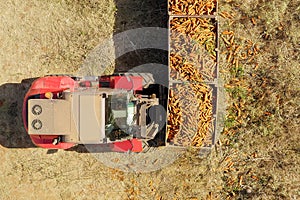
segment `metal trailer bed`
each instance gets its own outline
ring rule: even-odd
[[[217,16],[218,10],[218,2],[216,2],[216,7],[214,11],[213,15],[181,15],[175,14],[170,11],[170,5],[168,1],[168,7],[169,19],[168,28],[169,32],[168,41],[168,48],[169,52],[168,56],[169,78],[169,87],[170,89],[174,88],[176,84],[186,82],[182,80],[175,80],[171,78],[170,73],[171,69],[170,64],[171,42],[172,43],[171,37],[172,33],[171,28],[171,21],[176,18],[197,18],[210,19],[214,22],[215,30],[215,43],[216,61],[215,59],[216,64],[214,70],[214,76],[212,80],[204,80],[203,83],[208,85],[212,90],[213,96],[212,100],[213,110],[212,117],[213,119],[211,123],[213,128],[211,132],[207,134],[207,136],[204,141],[204,144],[200,147],[199,151],[199,155],[202,156],[207,155],[212,149],[215,145],[218,140],[221,131],[223,127],[223,119],[224,113],[221,111],[219,111],[220,97],[220,90],[222,86],[219,76],[219,29],[218,14]],[[169,143],[168,146],[171,146],[185,148],[187,147],[173,143]]]

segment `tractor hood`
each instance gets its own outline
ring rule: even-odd
[[[28,102],[28,130],[29,134],[48,135],[58,135],[63,133],[66,134],[71,134],[71,114],[70,110],[71,110],[70,102],[62,100],[52,99],[54,100],[44,99],[30,99]]]
[[[30,99],[28,102],[28,130],[29,134],[44,135],[62,135],[68,138],[68,140],[73,142],[95,144],[102,143],[105,136],[105,99],[102,95],[80,94],[71,94],[69,93],[65,99]]]

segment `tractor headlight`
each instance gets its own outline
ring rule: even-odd
[[[42,124],[41,120],[37,119],[34,119],[31,124],[34,129],[36,130],[40,130],[42,128]]]
[[[34,115],[38,115],[42,113],[42,107],[39,105],[34,105],[32,108],[32,112]]]

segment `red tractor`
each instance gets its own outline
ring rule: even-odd
[[[40,147],[50,149],[68,149],[78,144],[99,146],[104,145],[112,151],[119,151],[124,152],[128,151],[137,152],[143,151],[143,143],[152,144],[158,146],[165,145],[166,137],[166,127],[168,95],[168,88],[158,84],[154,84],[154,80],[152,74],[148,73],[120,73],[107,76],[75,77],[64,75],[46,76],[35,80],[26,95],[23,104],[23,119],[24,125],[33,143]]]

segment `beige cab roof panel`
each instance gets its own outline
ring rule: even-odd
[[[102,95],[95,95],[97,96],[89,95],[80,95],[79,98],[79,139],[81,143],[86,143],[93,144],[102,143],[102,141],[105,137],[105,98],[102,97]]]

